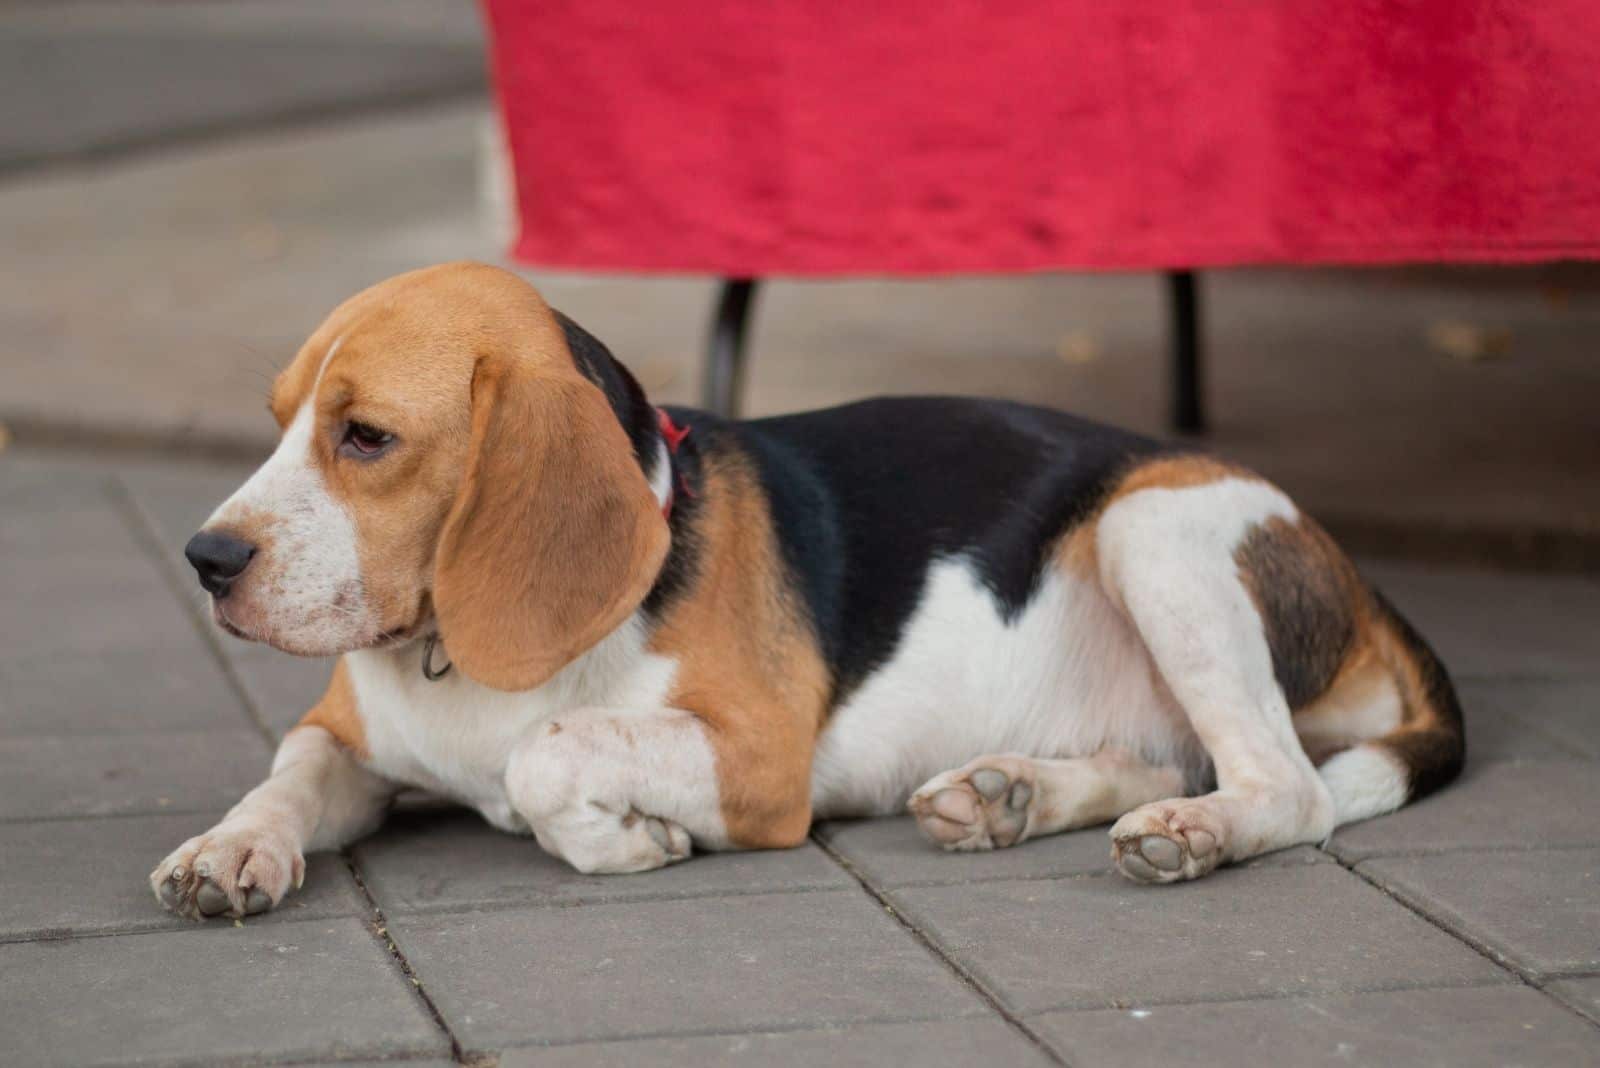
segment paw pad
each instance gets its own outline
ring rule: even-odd
[[[1025,838],[1034,787],[1024,776],[1031,776],[1031,764],[1021,757],[985,757],[965,767],[933,778],[912,796],[908,805],[925,837],[947,850],[985,850],[1013,845]]]
[[[1218,835],[1198,825],[1208,814],[1192,800],[1156,803],[1144,806],[1124,815],[1111,829],[1114,863],[1123,875],[1137,882],[1163,883],[1197,878],[1213,870],[1221,859]]]

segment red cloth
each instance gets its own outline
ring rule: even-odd
[[[568,268],[701,271],[729,275],[994,272],[1058,268],[1147,268],[1262,263],[1543,260],[1600,254],[1600,9],[1590,0],[1233,0],[1127,3],[1092,0],[715,0],[677,3],[624,0],[485,0],[493,39],[493,65],[514,166],[521,227],[514,254],[530,263]]]

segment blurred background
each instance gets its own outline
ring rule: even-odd
[[[62,2],[0,3],[0,420],[14,449],[106,450],[202,463],[262,456],[276,433],[264,405],[270,379],[330,307],[362,287],[406,269],[466,256],[508,264],[516,217],[501,126],[491,102],[482,11],[467,0],[261,0]],[[1600,271],[1583,264],[1515,267],[1228,268],[1200,272],[1206,444],[1277,479],[1359,551],[1537,569],[1600,569]],[[1147,270],[915,278],[767,278],[750,312],[744,412],[763,415],[887,392],[955,392],[1019,398],[1158,433],[1169,430],[1171,318],[1166,276]],[[560,272],[523,264],[517,267],[629,364],[657,401],[697,403],[720,278],[713,273]]]

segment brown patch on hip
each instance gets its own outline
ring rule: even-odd
[[[1366,592],[1353,568],[1321,527],[1305,516],[1292,521],[1277,516],[1253,528],[1233,552],[1241,580],[1260,614],[1276,677],[1291,710],[1302,708],[1328,690],[1356,643],[1358,623],[1365,614]]]

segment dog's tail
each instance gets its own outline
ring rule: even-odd
[[[1334,798],[1337,824],[1352,822],[1389,812],[1447,785],[1459,775],[1466,755],[1462,710],[1450,677],[1432,648],[1381,594],[1373,590],[1365,644],[1375,669],[1392,684],[1383,689],[1400,699],[1400,722],[1385,733],[1363,741],[1330,757],[1318,769]]]

